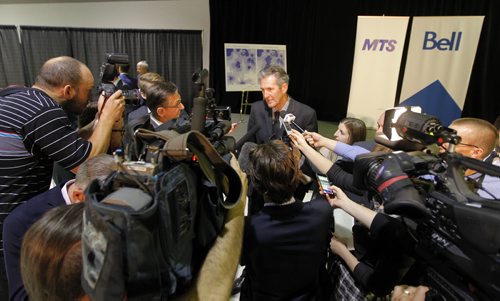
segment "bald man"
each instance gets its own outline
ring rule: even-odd
[[[500,167],[500,159],[495,151],[498,139],[498,131],[492,124],[485,120],[474,118],[462,118],[453,121],[450,127],[455,130],[462,139],[460,143],[455,146],[455,151],[464,156],[469,157],[490,163]],[[475,180],[482,187],[478,189],[477,193],[482,197],[490,199],[495,198],[500,200],[500,178],[482,174],[470,169],[465,172],[466,177]]]
[[[124,109],[124,100],[121,96],[121,91],[116,92],[107,101],[105,107],[101,109],[99,121],[91,130],[87,140],[82,139],[76,129],[72,127],[66,113],[80,114],[88,103],[94,84],[94,79],[88,67],[72,57],[58,57],[50,59],[43,64],[32,88],[18,87],[11,87],[0,91],[0,233],[3,227],[3,221],[13,209],[27,200],[49,188],[54,162],[68,170],[73,170],[88,158],[107,151],[112,131],[115,121],[120,120]],[[0,301],[5,296],[1,285],[4,272],[4,264],[0,268]],[[0,241],[0,262],[3,262],[3,247]]]

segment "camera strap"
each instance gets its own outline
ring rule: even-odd
[[[195,155],[205,176],[213,183],[217,185],[221,184],[222,190],[227,197],[222,201],[222,205],[227,209],[234,207],[240,198],[242,187],[241,180],[237,173],[219,154],[208,139],[200,131],[190,131],[184,134],[180,134],[173,130],[156,132],[144,129],[139,129],[135,132],[137,137],[146,141],[153,141],[159,139],[165,141],[162,152],[166,156],[176,161],[191,160],[194,154]],[[216,179],[222,178],[221,183]],[[219,173],[222,177],[218,177]]]

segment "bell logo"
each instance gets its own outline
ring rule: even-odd
[[[436,39],[437,35],[436,32],[426,31],[423,44],[423,50],[430,50],[437,49],[441,51],[457,51],[459,50],[462,34],[462,32],[452,32],[451,36],[448,40],[447,38]]]
[[[371,41],[370,39],[365,39],[363,45],[362,50],[375,51],[384,51],[390,52],[394,51],[396,46],[397,42],[396,40],[380,39],[375,39]]]

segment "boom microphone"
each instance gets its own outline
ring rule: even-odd
[[[192,112],[193,112],[191,124],[191,129],[203,132],[205,127],[206,113],[206,105],[207,101],[206,98],[200,97],[196,97],[193,101],[193,108]]]

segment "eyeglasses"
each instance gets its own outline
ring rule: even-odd
[[[461,142],[456,145],[468,146],[476,148],[481,148],[477,146],[472,144],[462,143]]]
[[[175,105],[169,105],[171,106],[167,105],[163,106],[165,108],[177,108],[181,105],[181,101],[183,100],[179,99],[176,103]]]

